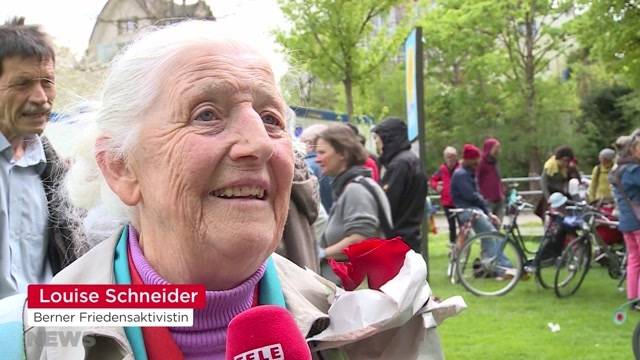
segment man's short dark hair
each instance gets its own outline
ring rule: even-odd
[[[55,62],[55,55],[52,43],[46,33],[42,32],[38,26],[34,25],[24,25],[25,17],[15,17],[0,27],[0,75],[2,75],[2,66],[4,59],[12,57],[31,58],[37,58],[40,60],[50,59]]]
[[[358,138],[354,134],[352,129],[345,125],[331,125],[325,130],[319,134],[319,138],[324,140],[332,146],[336,152],[344,156],[348,167],[351,167],[357,165],[363,165],[367,159],[368,155],[364,147],[360,143]]]

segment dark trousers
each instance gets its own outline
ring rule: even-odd
[[[449,228],[449,233],[450,243],[455,243],[456,239],[456,221],[457,221],[455,216],[451,216],[450,209],[451,208],[444,207],[445,216],[446,216],[448,222]]]

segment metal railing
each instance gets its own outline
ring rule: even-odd
[[[520,183],[529,183],[529,185],[533,183],[533,187],[539,187],[541,176],[535,176],[533,177],[517,177],[503,178],[502,181],[508,192],[511,187],[521,188]],[[538,200],[539,197],[542,196],[542,191],[539,189],[534,189],[532,190],[518,190],[518,194],[524,197],[528,202],[533,203]],[[439,203],[440,195],[438,194],[429,194],[428,197],[432,204]],[[532,186],[526,186],[526,188],[530,188]],[[430,188],[429,191],[435,191]]]
[[[540,187],[541,176],[534,176],[532,177],[516,177],[504,178],[500,181],[504,184],[508,192],[512,187],[521,188],[535,188],[530,190],[518,190],[518,194],[524,197],[527,202],[535,204],[543,193],[541,189],[534,189]],[[435,201],[439,203],[440,195],[438,194],[428,195],[428,197],[433,205]],[[590,179],[589,175],[580,174],[583,179]],[[529,183],[529,186],[521,187],[519,184],[522,183]],[[430,187],[429,191],[434,191]]]

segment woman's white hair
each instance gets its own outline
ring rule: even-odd
[[[84,214],[84,232],[77,228],[76,248],[81,249],[89,248],[112,234],[118,226],[132,221],[132,211],[109,189],[94,158],[97,151],[107,151],[124,160],[136,144],[136,140],[143,125],[140,119],[147,109],[151,107],[161,88],[161,83],[167,71],[167,63],[190,47],[226,44],[252,49],[265,58],[271,66],[277,82],[286,69],[284,58],[267,34],[249,33],[247,27],[239,28],[231,24],[222,24],[210,21],[186,21],[165,27],[145,29],[112,63],[98,101],[87,123],[82,138],[78,141],[72,166],[65,180],[66,190],[62,188],[60,196],[68,197],[72,205],[84,210],[80,212],[71,208],[66,213],[70,216]],[[99,149],[95,148],[97,138],[106,138]]]
[[[443,154],[446,158],[447,155],[457,155],[457,151],[455,147],[449,146],[448,146],[444,149]]]

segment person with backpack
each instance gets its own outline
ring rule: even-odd
[[[640,129],[637,129],[631,136],[619,155],[616,168],[610,173],[609,180],[613,186],[613,191],[619,214],[619,229],[623,234],[627,252],[627,299],[632,300],[640,298]],[[636,303],[633,308],[640,311],[640,304]]]
[[[334,180],[332,184],[335,202],[330,212],[326,228],[320,242],[321,275],[337,283],[339,281],[325,260],[329,258],[343,259],[342,250],[350,245],[360,242],[368,238],[385,237],[382,224],[392,225],[390,206],[383,190],[371,177],[371,171],[363,166],[368,156],[366,151],[355,136],[350,128],[345,125],[334,125],[321,132],[316,143],[317,161],[324,175],[333,176]]]
[[[611,203],[613,199],[611,186],[608,180],[609,173],[613,166],[616,153],[613,149],[605,148],[599,152],[599,164],[593,168],[591,181],[588,188],[587,199],[589,203]]]

